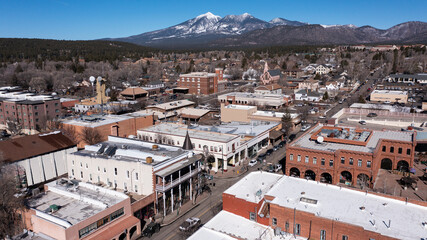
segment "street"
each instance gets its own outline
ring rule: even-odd
[[[266,162],[262,165],[258,164],[253,167],[249,167],[248,171],[240,176],[236,177],[228,178],[223,178],[215,177],[221,174],[218,172],[216,176],[215,173],[213,181],[210,181],[215,183],[215,187],[211,186],[212,193],[209,197],[202,202],[196,207],[192,209],[188,212],[182,215],[174,222],[167,226],[162,227],[159,232],[154,234],[151,239],[160,240],[185,239],[192,234],[188,233],[179,231],[179,227],[187,218],[192,217],[196,217],[201,219],[202,224],[206,223],[212,218],[220,211],[222,210],[222,193],[231,186],[252,171],[256,171],[260,168],[264,166],[268,163],[277,164],[285,155],[285,146],[276,151],[266,158]],[[263,149],[259,152],[261,153],[266,151],[266,149]],[[248,159],[244,164],[246,166],[249,161]]]

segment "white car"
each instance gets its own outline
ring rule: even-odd
[[[312,126],[310,125],[304,125],[301,127],[301,131],[305,132],[306,131]]]
[[[252,167],[256,165],[257,164],[257,160],[256,159],[252,159],[249,163],[248,165]]]
[[[282,169],[282,165],[280,164],[276,164],[274,170],[275,168],[275,172],[277,172],[281,170]]]
[[[186,219],[186,221],[178,228],[182,231],[188,231],[200,225],[201,224],[201,220],[198,218],[193,217]]]

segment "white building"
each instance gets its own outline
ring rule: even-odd
[[[138,130],[138,138],[147,141],[161,143],[176,146],[182,146],[188,131],[193,147],[194,153],[201,153],[207,155],[207,161],[214,171],[221,169],[227,171],[229,165],[235,166],[245,159],[254,155],[263,147],[268,145],[269,135],[270,131],[277,127],[279,123],[256,122],[255,121],[245,124],[235,122],[218,126],[195,126],[188,127],[184,125],[169,123],[164,123]]]
[[[303,89],[298,91],[295,94],[295,100],[303,101],[316,102],[320,101],[322,97],[319,93],[311,91],[312,90]]]
[[[242,92],[232,92],[218,96],[218,100],[220,103],[233,104],[254,105],[261,106],[265,106],[278,108],[284,105],[289,104],[292,100],[289,95],[279,94],[265,94]]]
[[[163,197],[163,209],[167,209],[166,205],[165,194],[169,193],[173,195],[178,195],[178,199],[182,199],[182,197],[188,195],[192,198],[191,192],[193,191],[193,180],[196,179],[201,169],[200,164],[201,156],[197,155],[193,156],[193,152],[184,150],[180,147],[169,146],[155,143],[151,143],[133,139],[109,136],[107,141],[101,143],[96,145],[85,146],[84,150],[69,154],[68,161],[68,175],[72,179],[98,184],[113,189],[143,196],[138,198],[146,197],[155,194],[154,198],[157,203],[160,193]],[[175,187],[180,190],[173,193]],[[171,206],[172,213],[174,210],[172,201]],[[163,212],[166,215],[167,210]]]
[[[315,69],[315,73],[320,75],[327,74],[331,71],[331,68],[325,65],[319,64],[321,65],[316,66]]]

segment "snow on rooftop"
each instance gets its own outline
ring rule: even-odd
[[[281,177],[281,175],[266,172],[259,171],[255,172],[252,172],[232,186],[225,191],[224,193],[232,195],[250,202],[258,203],[271,188]]]
[[[370,94],[386,94],[401,95],[408,95],[408,92],[406,91],[389,90],[375,90]]]
[[[268,111],[258,111],[253,114],[253,115],[260,116],[274,117],[281,118],[286,114],[282,112]],[[301,114],[294,113],[290,113],[291,120],[296,118]]]
[[[257,108],[255,106],[241,105],[230,104],[230,105],[225,106],[224,108],[234,109],[245,110]]]
[[[355,225],[362,227],[366,230],[376,232],[389,237],[401,239],[420,239],[421,236],[426,236],[427,230],[422,223],[427,221],[427,207],[401,201],[372,194],[341,187],[293,177],[283,176],[278,182],[266,195],[275,197],[270,204],[276,204],[288,208],[311,213],[317,216]],[[300,201],[301,197],[316,200],[316,204]]]
[[[324,125],[318,124],[317,126],[311,129],[305,134],[299,138],[292,142],[290,146],[326,151],[334,152],[341,149],[346,150],[364,152],[373,153],[380,139],[384,139],[391,140],[412,142],[413,132],[391,131],[372,131],[371,137],[367,142],[366,146],[362,146],[342,143],[328,142],[319,143],[309,138]]]
[[[200,229],[189,238],[189,240],[197,240],[201,239],[205,240],[216,239],[222,239],[226,240],[231,239],[244,239],[253,240],[257,239],[270,240],[288,240],[292,239],[301,240],[306,239],[301,237],[293,238],[293,235],[276,236],[273,229],[264,225],[255,222],[240,216],[230,213],[226,211],[222,211],[213,218],[208,222]]]
[[[187,106],[193,105],[194,103],[194,102],[184,99],[185,100],[181,100],[164,103],[160,104],[152,105],[147,106],[146,108],[156,108],[164,110],[170,110]]]
[[[87,127],[91,127],[93,128],[101,126],[118,122],[123,121],[128,119],[132,119],[132,117],[131,116],[121,115],[92,115],[95,117],[89,118],[76,118],[69,120],[63,121],[64,125],[65,124],[80,126]]]

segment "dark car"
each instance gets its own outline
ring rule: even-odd
[[[281,141],[278,145],[280,148],[284,146],[286,143],[287,142]]]
[[[258,161],[261,162],[266,158],[267,154],[265,152],[264,154],[260,154],[257,158]]]
[[[155,233],[159,232],[160,228],[160,224],[155,222],[151,222],[151,224],[150,222],[144,230],[143,229],[142,236],[146,237],[150,237]]]
[[[273,149],[268,149],[266,152],[267,157],[268,156],[270,155],[275,151]]]
[[[370,113],[366,116],[369,117],[377,117],[377,114],[375,113]]]

